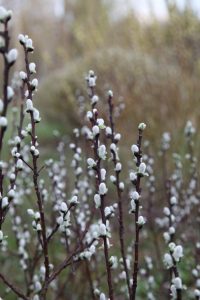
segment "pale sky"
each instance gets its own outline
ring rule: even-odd
[[[136,12],[143,18],[145,19],[149,19],[151,14],[150,9],[154,12],[155,16],[159,18],[160,19],[166,19],[167,17],[167,13],[165,4],[165,0],[104,0],[105,2],[108,1],[113,1],[116,6],[116,10],[117,14],[118,15],[126,13],[126,11],[132,7],[133,7]],[[170,0],[168,1],[175,2],[178,4],[180,8],[184,7],[187,3],[191,3],[191,4],[193,8],[198,14],[200,17],[200,0]],[[62,10],[63,4],[63,0],[52,0],[55,5],[55,11],[56,15],[62,15],[63,9]]]
[[[151,11],[153,12],[156,17],[162,20],[167,18],[167,13],[165,3],[166,0],[103,0],[106,2],[108,1],[114,4],[116,8],[116,12],[114,14],[118,17],[121,15],[125,14],[128,9],[129,11],[132,7],[137,12],[138,16],[139,16],[143,19],[149,20],[151,16]],[[185,7],[186,3],[190,3],[194,10],[199,16],[200,18],[200,0],[169,0],[167,1],[176,2],[179,6],[180,8]],[[53,5],[54,12],[57,16],[61,16],[63,13],[63,8],[64,0],[46,0],[46,3],[50,3],[50,5]],[[16,6],[21,5],[28,0],[11,0],[13,1],[9,1]],[[0,0],[0,4],[4,3],[5,5],[6,1],[7,0]],[[93,1],[99,1],[97,0],[90,0]],[[41,2],[45,0],[40,0]]]
[[[128,8],[128,6],[130,10],[130,7],[134,7],[135,11],[137,11],[139,15],[145,19],[147,19],[151,16],[150,8],[159,19],[166,19],[167,17],[167,13],[165,4],[165,0],[117,0],[119,4],[121,12],[122,6],[124,10],[124,13]],[[200,15],[200,0],[171,0],[172,3],[175,2],[179,5],[180,8],[185,7],[186,3],[190,3],[195,11]]]

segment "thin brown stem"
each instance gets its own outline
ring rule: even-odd
[[[35,156],[31,151],[32,157],[32,159],[33,167],[31,167],[33,172],[33,179],[34,187],[37,199],[37,203],[40,215],[41,230],[42,242],[43,254],[44,258],[45,272],[45,281],[47,281],[49,277],[50,273],[49,265],[48,244],[47,236],[46,231],[46,222],[44,212],[43,203],[41,193],[39,187],[38,181],[39,173],[37,161],[39,156]],[[29,96],[28,94],[29,99],[33,99],[32,98],[33,89],[30,82],[31,80],[31,74],[29,68],[28,52],[24,45],[25,59],[26,70],[27,76],[27,80],[26,80],[28,91]],[[30,111],[31,125],[31,138],[32,146],[36,147],[37,145],[36,128],[36,124],[34,118],[33,111]],[[46,295],[47,291],[44,284],[43,288],[41,292],[42,299],[46,299]]]
[[[23,294],[23,292],[19,289],[5,277],[6,276],[1,273],[0,274],[0,277],[3,282],[19,297],[25,300],[29,300],[29,298]]]
[[[110,300],[114,300],[114,292],[112,280],[111,265],[110,267],[109,258],[108,246],[107,237],[103,236],[104,253],[106,268],[107,276],[107,280],[109,296]],[[98,155],[99,139],[100,134],[98,134],[94,137],[93,141],[93,145],[94,159],[96,163],[96,169],[95,167],[96,175],[96,191],[98,194],[98,189],[101,182],[102,182],[101,173],[101,160]],[[101,200],[100,211],[102,223],[106,226],[105,207],[105,195],[100,195]],[[93,115],[92,119],[91,120],[91,126],[98,126],[97,121],[97,117],[98,113],[94,111],[95,105],[96,104],[92,104],[91,107]],[[91,100],[95,94],[94,93],[94,87],[89,87],[89,96]]]
[[[126,281],[130,300],[131,294],[130,281],[128,268],[127,264],[125,251],[124,236],[124,223],[123,210],[123,206],[121,194],[122,193],[120,187],[120,173],[121,172],[116,169],[117,163],[117,159],[115,151],[111,151],[112,153],[112,158],[115,169],[116,181],[116,185],[118,201],[118,209],[119,231],[120,249],[123,262],[124,269],[126,274]],[[111,139],[112,143],[116,143],[114,138],[115,132],[115,125],[113,117],[113,96],[109,94],[108,98],[109,114],[109,118],[111,130]]]
[[[139,237],[140,227],[138,223],[139,213],[139,208],[140,204],[139,203],[139,198],[136,202],[135,215],[135,234],[134,253],[134,259],[133,274],[132,278],[133,278],[132,292],[131,299],[134,300],[136,299],[137,282],[138,278],[138,273],[139,267],[138,269],[139,263]],[[138,168],[141,162],[142,154],[141,146],[142,144],[142,130],[139,129],[138,134],[138,138],[137,145],[139,150],[136,157],[137,157],[137,162],[136,164]],[[141,194],[141,192],[140,181],[141,177],[139,173],[137,176],[135,187],[139,195]]]
[[[4,66],[3,79],[3,102],[4,104],[2,114],[0,115],[5,117],[7,113],[8,101],[8,93],[7,89],[9,84],[9,76],[10,66],[7,60],[6,54],[8,53],[9,49],[9,41],[10,39],[8,31],[8,22],[6,21],[4,25],[3,37],[5,41],[5,45],[3,53]],[[1,127],[0,134],[0,155],[2,151],[3,142],[3,138],[6,130],[6,127]]]

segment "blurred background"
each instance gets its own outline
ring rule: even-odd
[[[200,0],[28,0],[0,0],[0,5],[13,10],[14,14],[11,24],[12,46],[19,49],[20,55],[15,67],[16,71],[24,70],[23,52],[18,42],[18,33],[27,34],[33,39],[35,50],[32,56],[32,61],[36,62],[39,87],[36,97],[36,107],[41,111],[42,121],[38,129],[39,140],[46,156],[54,155],[57,140],[55,136],[55,129],[64,135],[72,136],[74,127],[80,127],[84,124],[83,110],[89,108],[88,103],[85,76],[90,69],[94,70],[98,78],[97,83],[97,92],[100,97],[99,106],[102,114],[106,116],[106,94],[109,88],[114,91],[114,100],[118,106],[118,117],[116,125],[117,130],[125,136],[123,140],[120,155],[121,159],[127,162],[127,153],[130,145],[136,141],[137,124],[144,121],[148,126],[144,136],[151,141],[152,147],[150,151],[154,155],[159,148],[163,132],[169,131],[172,135],[172,151],[182,154],[188,151],[184,138],[183,129],[190,119],[199,133],[200,123]],[[158,210],[165,197],[165,181],[162,176],[162,167],[166,172],[172,162],[167,159],[166,170],[161,164],[156,170],[158,193]],[[197,134],[196,149],[199,151],[197,155],[200,159],[200,139]],[[190,171],[186,164],[185,172]],[[149,199],[149,193],[145,197]]]
[[[135,137],[130,133],[135,132],[138,122],[145,121],[149,127],[147,134],[154,144],[163,131],[171,131],[175,138],[175,142],[179,143],[179,135],[189,118],[198,129],[200,121],[199,101],[200,97],[200,1],[196,0],[139,0],[5,0],[1,0],[0,4],[4,5],[14,11],[12,38],[18,48],[17,37],[19,33],[28,34],[33,39],[35,48],[33,59],[37,64],[37,68],[40,85],[37,97],[38,107],[42,110],[43,126],[40,130],[43,138],[47,141],[51,141],[53,128],[57,129],[64,133],[71,133],[73,127],[79,125],[77,114],[79,110],[79,101],[86,90],[84,77],[89,69],[93,69],[98,76],[97,89],[101,97],[101,102],[105,101],[106,89],[113,89],[116,102],[125,101],[125,108],[121,113],[116,127],[127,136],[127,143]],[[23,57],[21,56],[16,67],[18,70],[23,69]]]

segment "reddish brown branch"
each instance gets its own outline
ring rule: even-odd
[[[139,237],[140,227],[138,223],[139,213],[139,208],[140,204],[139,203],[139,198],[135,203],[136,207],[135,208],[135,234],[134,253],[134,259],[133,274],[132,279],[133,277],[132,292],[131,299],[134,300],[136,299],[137,282],[138,276],[139,255]],[[137,157],[137,162],[136,164],[138,168],[141,162],[142,154],[141,146],[142,142],[142,131],[140,128],[138,131],[138,138],[137,145],[139,150],[136,157]],[[135,187],[138,194],[142,194],[141,193],[140,181],[141,177],[139,173],[137,176]]]
[[[13,291],[16,295],[25,300],[29,300],[29,298],[23,294],[24,293],[20,291],[22,290],[20,290],[12,283],[1,273],[0,272],[0,277],[3,282]]]
[[[115,151],[112,151],[112,159],[114,164],[115,170],[116,181],[116,185],[118,200],[118,204],[119,218],[118,216],[119,224],[119,231],[120,249],[123,262],[124,269],[126,274],[126,281],[129,294],[129,298],[131,297],[131,293],[130,282],[129,273],[127,264],[125,251],[124,236],[124,230],[123,211],[123,207],[121,194],[122,192],[120,188],[120,172],[116,168],[117,163],[117,159]],[[116,143],[114,138],[115,132],[115,124],[113,118],[113,106],[114,108],[113,101],[113,97],[110,93],[108,97],[109,113],[109,118],[111,130],[111,141],[112,143]]]

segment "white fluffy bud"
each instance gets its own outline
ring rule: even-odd
[[[100,183],[99,188],[99,194],[101,195],[105,195],[106,194],[108,190],[105,183]]]
[[[7,123],[7,118],[5,117],[0,117],[0,127],[7,127],[8,121]]]
[[[93,104],[93,105],[97,103],[99,99],[100,98],[96,95],[94,95],[91,100],[91,104]]]
[[[174,286],[175,284],[176,289],[182,289],[182,281],[180,277],[175,277],[173,280]]]
[[[100,131],[99,127],[96,125],[92,127],[92,132],[94,136],[98,135]]]
[[[33,79],[31,83],[32,87],[37,88],[38,86],[38,79],[34,78],[36,79]]]
[[[168,253],[167,252],[164,256],[164,257],[163,261],[167,269],[172,267],[173,265],[173,261],[171,255]]]
[[[106,225],[102,223],[99,225],[99,235],[102,236],[106,236],[107,234],[107,232]]]
[[[19,160],[18,158],[16,166],[18,170],[22,170],[23,168],[23,162],[20,158]]]
[[[99,297],[99,300],[106,300],[106,297],[104,293],[101,293]]]
[[[7,96],[8,100],[11,100],[12,99],[14,95],[14,91],[13,91],[12,87],[8,86],[7,89]]]
[[[108,96],[111,97],[113,97],[113,91],[111,90],[108,91]]]
[[[140,197],[139,193],[136,191],[135,191],[131,193],[131,198],[134,200],[138,200]]]
[[[139,151],[139,149],[137,145],[133,144],[131,147],[131,150],[133,154],[140,152]]]
[[[87,160],[88,167],[91,168],[95,167],[96,165],[95,161],[93,160],[95,159],[89,158]]]
[[[3,236],[4,238],[3,233],[0,229],[0,244],[3,240]]]
[[[106,127],[106,135],[108,136],[112,134],[112,129],[110,127]]]
[[[33,45],[32,39],[28,38],[29,39],[25,39],[26,48],[30,51],[33,51],[34,50]]]
[[[135,181],[137,178],[137,176],[135,172],[131,172],[129,175],[131,181]]]
[[[143,161],[142,163],[140,163],[138,171],[138,173],[144,175],[146,170],[146,165]]]
[[[182,258],[180,257],[183,257],[183,249],[181,245],[177,245],[174,249],[173,254],[173,256],[176,262],[180,262],[178,261]]]
[[[146,126],[146,124],[145,123],[141,123],[138,125],[138,129],[141,130],[145,130]]]
[[[4,104],[1,98],[0,101],[0,113],[2,113],[4,106]]]
[[[106,177],[106,171],[103,167],[101,170],[101,180],[104,181],[105,181]]]
[[[9,203],[8,198],[9,197],[4,197],[2,200],[2,204],[1,204],[3,209],[8,206]]]
[[[115,167],[115,171],[120,172],[122,169],[122,164],[118,162]]]
[[[37,123],[41,121],[40,115],[39,111],[35,108],[33,110],[33,117],[35,122]]]
[[[78,204],[78,197],[77,196],[73,196],[69,201],[70,204],[73,205],[74,205]]]
[[[95,207],[98,208],[100,207],[101,203],[101,199],[99,194],[95,194],[94,197]]]
[[[27,74],[23,71],[20,71],[19,76],[21,80],[25,80],[27,78]]]
[[[12,11],[10,10],[6,10],[4,7],[0,6],[0,22],[3,23],[10,19],[12,16]]]
[[[31,73],[36,73],[36,64],[32,62],[32,63],[29,64],[29,69]]]
[[[21,44],[25,44],[26,39],[24,35],[23,34],[19,34],[18,37],[18,39]]]
[[[33,109],[33,103],[31,99],[27,99],[26,104],[26,108],[27,112],[33,111],[34,107]]]
[[[12,49],[6,54],[6,58],[9,64],[11,64],[15,62],[17,58],[18,54],[18,53],[17,49]]]
[[[98,154],[100,159],[101,158],[103,160],[107,159],[106,158],[106,155],[107,153],[105,145],[100,145],[98,149]]]
[[[146,222],[143,216],[139,216],[138,221],[138,225],[143,226]]]
[[[60,208],[61,211],[63,212],[67,212],[67,208],[68,210],[67,205],[65,202],[62,202]]]

